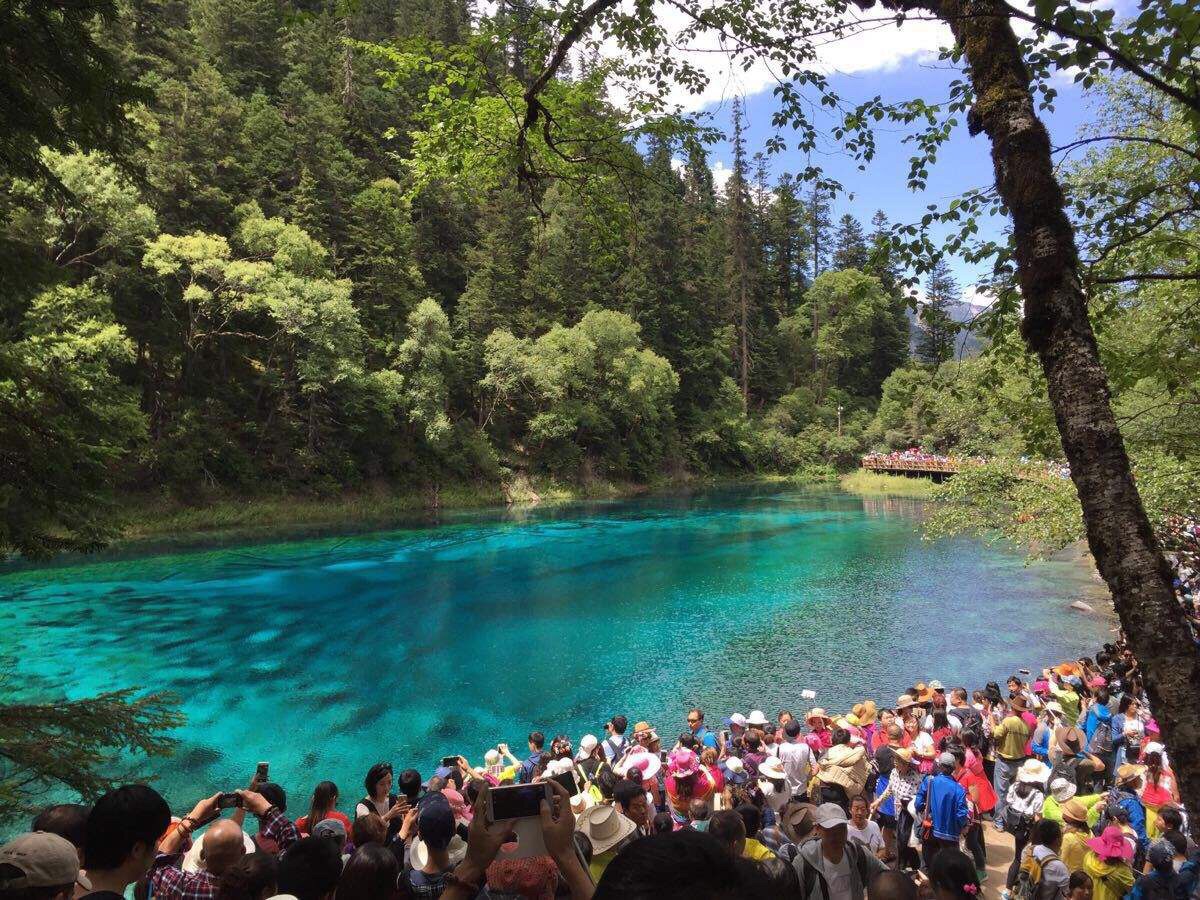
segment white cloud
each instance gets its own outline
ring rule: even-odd
[[[710,166],[715,187],[719,191],[724,190],[725,186],[732,174],[732,169],[728,168],[723,161],[717,160],[714,164]]]

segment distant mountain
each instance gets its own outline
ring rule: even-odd
[[[962,301],[951,305],[949,310],[952,320],[958,323],[968,324],[986,307],[987,303],[976,303]],[[963,330],[957,335],[956,348],[956,358],[977,355],[982,348],[982,343],[978,335],[973,332]],[[916,353],[920,327],[917,311],[908,310],[909,328],[909,353]]]

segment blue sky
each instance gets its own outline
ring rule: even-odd
[[[831,139],[827,151],[813,154],[811,159],[844,185],[854,197],[840,196],[834,203],[835,219],[848,210],[867,227],[876,209],[883,209],[893,222],[917,222],[931,203],[944,204],[964,190],[992,184],[990,145],[986,135],[970,137],[960,115],[960,124],[945,147],[924,191],[915,194],[906,185],[912,146],[901,143],[902,132],[884,122],[876,134],[877,156],[864,173],[857,170],[857,161],[839,151]],[[880,94],[888,101],[921,96],[928,100],[947,98],[949,82],[960,75],[945,64],[910,56],[884,69],[832,76],[833,89],[850,100],[861,100]],[[1054,144],[1064,144],[1076,135],[1089,116],[1089,102],[1080,89],[1063,78],[1054,85],[1060,90],[1052,113],[1042,113]],[[770,121],[777,104],[769,86],[762,91],[746,94],[748,152],[764,149],[765,141],[775,133]],[[767,158],[772,175],[801,170],[809,163],[804,154],[790,150]],[[733,91],[726,99],[703,106],[718,127],[729,130]],[[729,145],[723,142],[711,148],[711,161],[718,174],[732,162]],[[975,283],[978,271],[959,260],[950,261],[962,286]],[[791,128],[781,134],[791,142]],[[994,223],[994,234],[999,235],[1000,223]]]

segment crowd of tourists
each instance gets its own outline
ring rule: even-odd
[[[898,467],[904,464],[920,464],[953,466],[968,464],[982,464],[987,461],[980,457],[961,457],[937,454],[925,451],[918,447],[904,449],[885,453],[877,452],[870,453],[863,457],[863,464],[868,467],[883,465],[887,466]]]
[[[757,709],[712,720],[694,708],[671,730],[618,714],[579,741],[534,729],[518,754],[501,742],[474,758],[451,756],[426,773],[380,761],[365,774],[362,799],[346,798],[332,781],[306,788],[298,805],[261,765],[246,789],[210,795],[175,813],[152,787],[120,786],[89,807],[67,804],[47,808],[32,822],[32,830],[0,848],[0,900],[117,900],[124,895],[159,900],[358,900],[404,898],[797,898],[801,900],[979,900],[994,829],[1011,833],[1016,851],[1002,890],[1012,900],[1112,900],[1194,896],[1198,861],[1168,757],[1130,652],[1117,643],[1095,655],[971,690],[934,681],[912,685],[888,705],[867,698],[838,714],[819,707],[768,715]],[[520,813],[500,801],[518,796],[534,798]]]

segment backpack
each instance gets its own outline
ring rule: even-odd
[[[959,731],[960,736],[965,733],[969,733],[974,737],[976,749],[981,749],[983,740],[983,727],[982,715],[971,706],[962,708],[954,707],[947,710],[947,715],[955,717],[961,723]]]
[[[1007,801],[1005,829],[1016,836],[1026,835],[1040,813],[1045,794],[1029,784],[1021,784],[1017,792],[1017,799]],[[1025,793],[1021,792],[1020,787],[1027,788]]]
[[[1093,754],[1106,754],[1112,752],[1113,747],[1110,720],[1099,721],[1087,745],[1087,752]]]
[[[806,859],[799,855],[795,857],[803,862],[801,875],[804,900],[814,900],[812,890],[819,878],[822,888],[822,897],[829,899],[829,889],[824,875]],[[869,881],[869,876],[864,851],[861,846],[849,840],[845,846],[843,852],[850,855],[851,864],[858,874],[859,882],[865,889]]]
[[[1152,872],[1139,878],[1136,886],[1140,889],[1140,897],[1144,900],[1174,900],[1176,892],[1176,884],[1182,879],[1173,871],[1165,876],[1157,872]]]
[[[1034,900],[1038,895],[1045,867],[1049,863],[1058,859],[1057,855],[1052,854],[1048,855],[1041,860],[1037,860],[1030,847],[1030,852],[1023,858],[1012,894],[1013,900]]]

